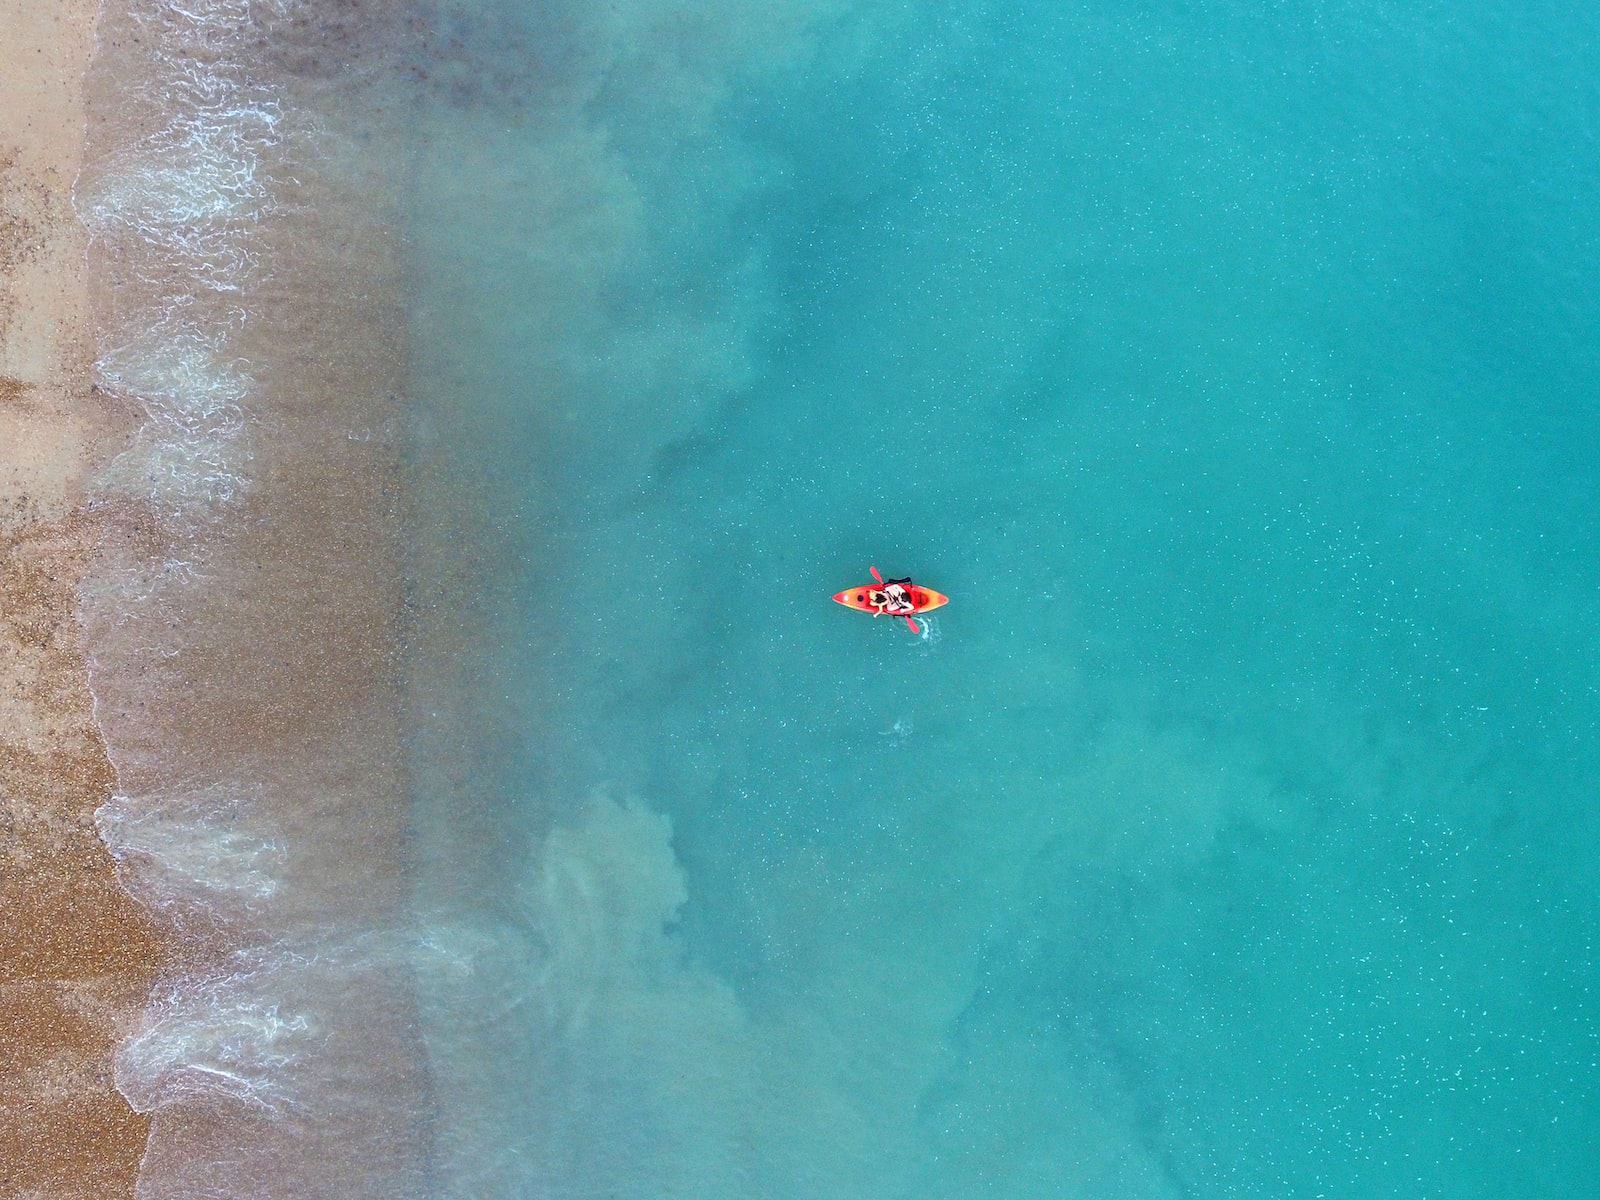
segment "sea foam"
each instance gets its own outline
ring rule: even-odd
[[[341,144],[268,55],[308,12],[288,0],[129,0],[104,7],[90,83],[90,155],[75,201],[90,232],[98,346],[96,388],[141,417],[124,451],[100,474],[94,495],[108,538],[82,597],[96,713],[119,781],[95,818],[123,885],[171,931],[172,955],[116,1059],[116,1083],[133,1108],[155,1115],[137,1189],[142,1200],[196,1197],[403,1197],[425,1194],[426,1082],[414,1029],[400,853],[403,835],[391,659],[398,588],[386,487],[393,474],[393,447],[377,438],[356,442],[344,430],[390,428],[393,382],[379,369],[383,238],[350,187],[328,185]],[[332,242],[356,256],[331,265],[319,248]],[[349,303],[342,288],[360,289],[366,306]],[[356,357],[349,371],[321,365]]]

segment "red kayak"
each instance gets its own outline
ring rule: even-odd
[[[920,633],[920,629],[912,617],[934,610],[948,603],[950,599],[942,593],[913,584],[905,585],[905,590],[912,606],[910,613],[903,611],[890,612],[882,578],[874,566],[871,572],[876,583],[853,588],[834,594],[832,599],[841,605],[876,615],[903,616],[913,633]]]

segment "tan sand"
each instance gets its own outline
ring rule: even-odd
[[[0,836],[0,1195],[18,1198],[130,1197],[150,1122],[132,1111],[112,1085],[110,1051],[139,1010],[164,946],[142,912],[116,885],[110,858],[97,836],[91,814],[110,794],[113,775],[92,719],[75,589],[100,532],[84,501],[84,480],[125,437],[130,418],[91,392],[85,236],[70,207],[84,141],[83,79],[92,46],[95,0],[0,0],[0,329]]]

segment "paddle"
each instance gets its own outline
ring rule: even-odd
[[[903,617],[912,633],[920,636],[921,630],[915,621],[909,616]],[[882,586],[884,582],[876,567],[874,566],[869,566],[869,570],[872,576],[877,583]]]

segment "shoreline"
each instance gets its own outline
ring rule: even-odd
[[[146,419],[93,485],[109,534],[81,593],[96,719],[116,772],[118,794],[95,815],[127,891],[172,931],[174,950],[117,1057],[116,1085],[136,1109],[153,1115],[137,1183],[143,1198],[197,1195],[392,1197],[423,1195],[430,1141],[428,1078],[414,1009],[407,859],[410,807],[402,753],[400,633],[404,603],[401,458],[405,344],[396,216],[396,124],[382,58],[350,55],[371,40],[298,9],[242,27],[232,0],[175,8],[150,0],[103,8],[87,91],[87,151],[75,198],[91,238],[88,264],[98,389],[124,400]]]
[[[345,103],[360,79],[327,68],[322,25],[277,27],[274,43],[205,42],[206,68],[238,95],[246,128],[209,128],[203,148],[244,157],[182,162],[187,177],[145,172],[138,157],[197,114],[145,104],[140,87],[222,26],[227,14],[103,8],[86,0],[40,15],[21,0],[0,0],[8,38],[0,89],[0,829],[6,833],[0,867],[0,1182],[20,1200],[188,1194],[197,1186],[287,1197],[330,1186],[347,1195],[419,1195],[428,1152],[427,1077],[411,990],[405,841],[410,817],[401,748],[399,399],[405,353],[386,110]],[[245,192],[216,191],[216,165],[244,171]],[[216,264],[241,270],[240,287],[207,288]],[[278,82],[251,85],[238,52]],[[196,197],[214,208],[176,217]]]
[[[0,77],[0,309],[0,812],[6,835],[0,887],[0,1044],[7,1066],[0,1102],[0,1171],[12,1196],[66,1198],[132,1196],[151,1121],[133,1110],[113,1084],[113,1050],[137,1021],[168,946],[150,917],[121,889],[92,815],[112,794],[115,776],[93,715],[77,591],[107,530],[87,505],[86,481],[125,442],[135,418],[92,391],[93,338],[90,320],[87,232],[73,210],[72,191],[85,154],[86,82],[98,9],[93,0],[69,0],[46,11],[26,0],[0,0],[0,22],[9,32]]]

